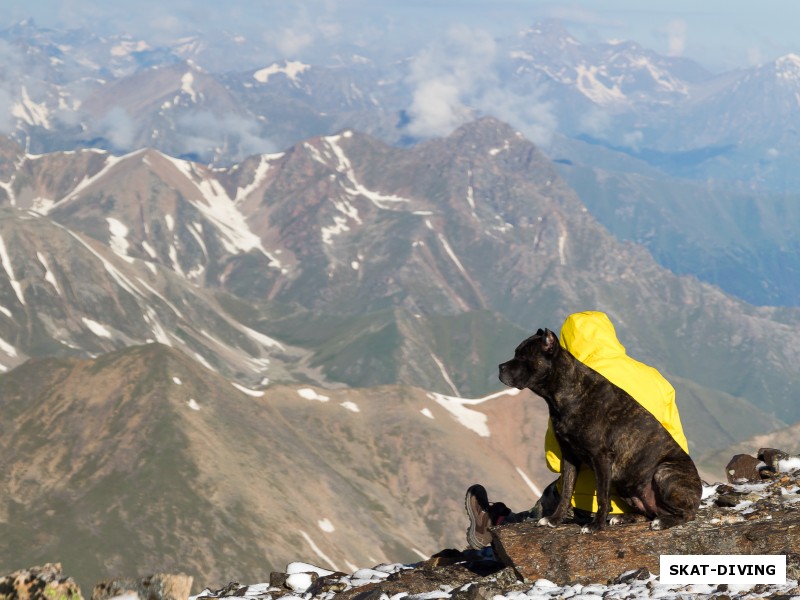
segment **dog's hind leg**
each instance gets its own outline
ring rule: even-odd
[[[653,487],[658,515],[651,523],[651,529],[658,530],[667,529],[694,519],[701,500],[702,490],[702,484],[694,463],[689,460],[685,461],[664,462],[658,466],[653,477]]]
[[[609,520],[609,525],[619,525],[630,524],[645,521],[647,520],[645,515],[638,513],[634,512],[625,513],[617,514],[613,515]]]
[[[537,523],[540,526],[546,526],[555,527],[563,522],[571,505],[571,501],[575,485],[579,463],[571,456],[566,452],[562,451],[561,468],[561,478],[562,486],[561,495],[558,503],[553,513],[540,519]]]

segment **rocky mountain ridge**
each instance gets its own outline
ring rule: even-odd
[[[559,172],[578,193],[594,216],[618,238],[645,246],[659,263],[676,273],[691,274],[753,304],[796,306],[800,297],[800,278],[796,276],[798,249],[793,233],[800,221],[793,192],[766,193],[713,181],[702,183],[672,179],[651,169],[625,170],[611,164],[591,167],[585,159],[558,163]]]
[[[670,275],[637,247],[618,243],[594,219],[545,158],[517,132],[494,119],[482,119],[450,135],[403,151],[352,131],[307,141],[277,155],[259,155],[229,169],[213,169],[148,150],[119,157],[96,151],[33,156],[12,148],[0,189],[15,243],[7,243],[3,304],[11,314],[30,312],[24,290],[36,280],[37,299],[64,303],[56,284],[72,274],[54,248],[38,248],[36,235],[65,240],[91,264],[107,280],[79,305],[83,313],[68,326],[92,337],[95,351],[153,339],[182,346],[214,367],[251,385],[267,380],[306,380],[357,385],[403,382],[449,393],[480,395],[494,390],[494,366],[535,324],[555,327],[570,312],[590,307],[608,310],[635,357],[660,365],[670,374],[743,399],[765,398],[762,411],[788,424],[798,417],[790,400],[797,347],[791,332],[798,319],[794,311],[750,307],[692,279]],[[12,341],[18,365],[38,342],[67,353],[74,341],[59,338],[56,315],[48,326],[21,328],[20,322],[6,322],[3,338]],[[746,353],[745,341],[770,344],[769,355]],[[489,345],[459,331],[465,326],[481,328]],[[741,376],[752,361],[765,361],[757,378]],[[692,354],[715,339],[715,352],[699,361]],[[106,290],[114,290],[119,300],[105,302]],[[429,336],[435,330],[450,331],[449,336]],[[32,227],[45,233],[20,235]],[[34,339],[40,331],[48,341]]]

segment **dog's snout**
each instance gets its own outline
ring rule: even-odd
[[[510,365],[510,361],[505,363],[501,363],[498,367],[500,381],[507,386],[514,387],[513,378],[511,375]]]

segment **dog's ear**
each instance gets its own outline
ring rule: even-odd
[[[550,329],[546,329],[543,333],[542,342],[542,348],[544,353],[551,356],[555,354],[559,348],[559,342],[557,337]]]
[[[545,335],[545,331],[543,329],[539,328],[536,333],[535,335],[538,336],[543,336]]]

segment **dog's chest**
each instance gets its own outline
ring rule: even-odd
[[[596,420],[586,419],[584,415],[577,413],[554,415],[551,411],[551,418],[554,433],[562,446],[567,445],[577,453],[582,454],[589,453],[603,441],[604,433],[602,424]]]

